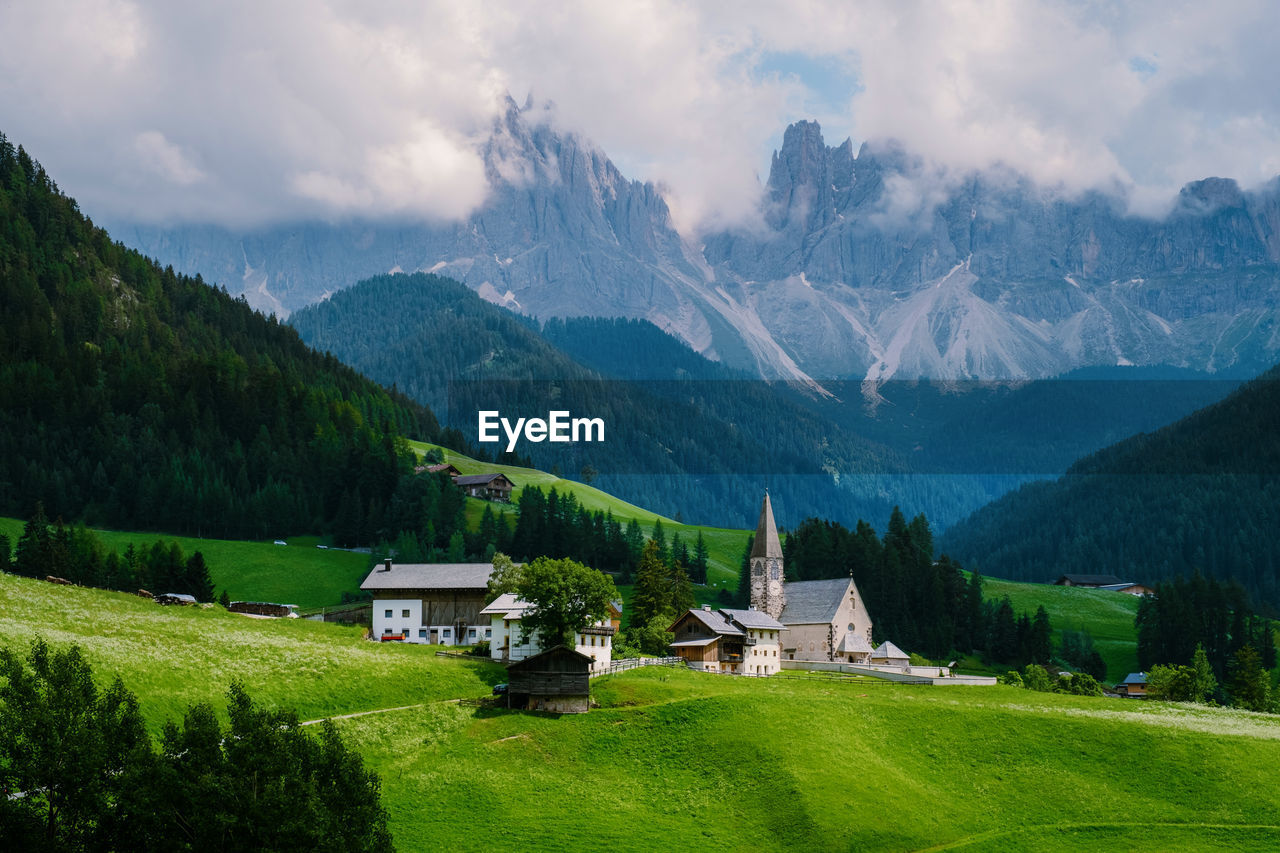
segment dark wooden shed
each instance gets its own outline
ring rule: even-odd
[[[583,713],[589,709],[589,686],[592,658],[567,647],[562,645],[508,665],[508,702],[510,707],[549,711],[559,713]]]

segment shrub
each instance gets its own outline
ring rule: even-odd
[[[1017,687],[1024,687],[1023,679],[1019,673],[1015,670],[1011,670],[999,677],[1000,683]]]
[[[1036,664],[1028,664],[1024,669],[1022,676],[1023,687],[1040,692],[1052,692],[1054,686],[1049,674],[1045,668]]]

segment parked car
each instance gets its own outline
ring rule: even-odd
[[[502,696],[507,694],[508,690],[508,683],[501,683],[493,687],[492,694],[495,696]]]

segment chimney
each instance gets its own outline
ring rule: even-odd
[[[382,570],[388,572],[392,570],[392,558],[387,557],[384,562],[384,566]]]
[[[703,611],[710,612],[712,608],[710,604],[704,604],[702,607]]]

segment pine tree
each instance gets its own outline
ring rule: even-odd
[[[1029,651],[1031,662],[1045,664],[1049,663],[1052,657],[1052,628],[1048,614],[1042,604],[1037,610],[1032,624]]]
[[[657,613],[673,610],[671,580],[667,568],[660,556],[657,543],[651,540],[646,545],[640,558],[631,604],[629,624],[633,626],[645,626]]]
[[[212,580],[204,558],[200,551],[196,551],[186,562],[185,571],[187,591],[199,601],[206,602],[212,600],[214,592]]]
[[[709,550],[701,530],[699,530],[692,554],[690,566],[690,577],[693,582],[706,585],[708,578]]]
[[[1192,668],[1194,672],[1191,701],[1204,702],[1213,696],[1217,688],[1217,682],[1203,645],[1197,644],[1192,661]]]

